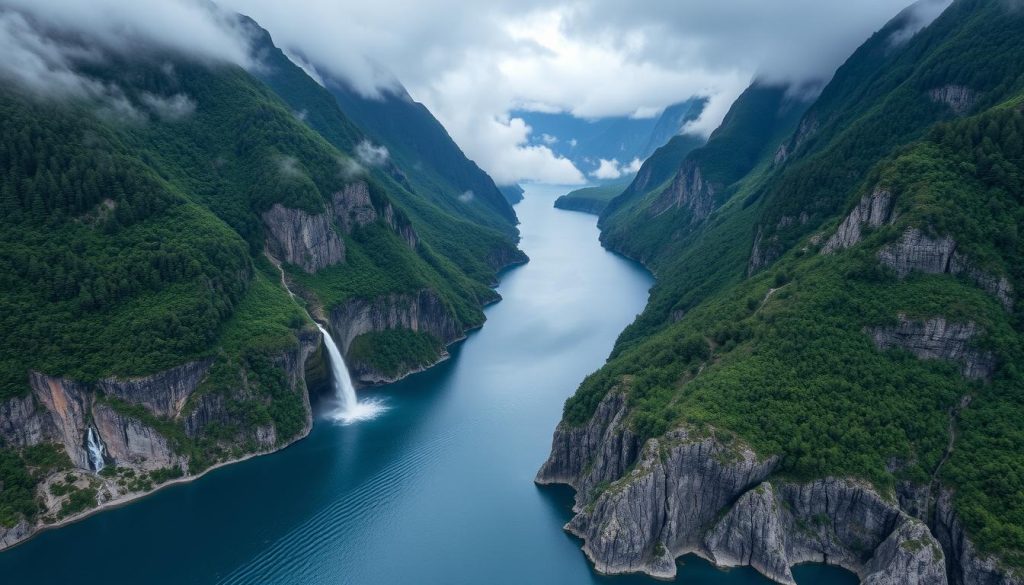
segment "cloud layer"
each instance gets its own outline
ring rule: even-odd
[[[530,180],[564,183],[584,183],[585,177],[566,159],[557,157],[543,140],[531,140],[531,128],[508,113],[516,109],[568,112],[584,118],[618,115],[651,116],[670,104],[698,95],[711,98],[704,114],[686,130],[707,135],[717,126],[731,102],[756,75],[771,81],[808,82],[825,80],[854,48],[912,1],[729,0],[642,0],[626,3],[616,0],[426,0],[412,4],[403,0],[308,0],[299,8],[274,0],[219,0],[222,7],[252,16],[293,56],[319,82],[321,72],[349,80],[363,95],[374,96],[395,86],[396,77],[439,118],[462,148],[500,183]],[[0,76],[40,92],[102,96],[116,102],[118,91],[75,75],[72,64],[92,57],[89,50],[131,53],[144,45],[179,51],[199,58],[255,67],[245,32],[201,0],[0,0]],[[154,115],[168,120],[191,113],[187,96],[165,96],[145,105]],[[99,38],[97,45],[55,43],[39,33],[39,22],[49,28]],[[917,23],[924,27],[950,0],[921,0]]]

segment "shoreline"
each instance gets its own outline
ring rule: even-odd
[[[126,494],[116,497],[90,509],[49,524],[36,524],[30,526],[34,529],[25,537],[0,548],[0,555],[31,540],[37,536],[51,530],[61,528],[79,522],[99,513],[122,507],[160,492],[167,488],[196,481],[219,469],[255,458],[274,454],[282,451],[304,439],[312,432],[315,418],[311,414],[311,419],[307,428],[301,433],[287,443],[269,450],[250,453],[236,459],[226,460],[213,465],[197,474],[173,479],[158,485],[149,491]]]
[[[286,443],[273,449],[249,453],[239,458],[227,460],[217,463],[197,474],[176,478],[155,486],[149,491],[123,494],[87,510],[49,524],[29,524],[29,532],[25,537],[5,545],[0,545],[0,555],[34,539],[38,535],[82,521],[100,513],[122,507],[160,492],[167,488],[194,482],[219,469],[255,458],[278,453],[307,438],[312,431],[317,417],[313,414],[311,408],[309,422],[302,432]],[[483,328],[487,319],[479,326],[466,328],[461,336],[445,344],[443,354],[437,361],[407,372],[390,381],[360,386],[356,390],[378,389],[416,374],[421,373],[450,359],[452,354],[447,349],[466,340],[470,334]],[[499,281],[491,287],[496,288],[505,272],[529,262],[529,258],[504,265],[498,272]],[[495,298],[481,304],[482,309],[504,300],[499,293]],[[309,398],[309,388],[306,387],[307,405]],[[282,270],[282,284],[284,284],[284,275]],[[292,294],[289,288],[285,285],[286,290]],[[17,524],[9,529],[16,528]]]

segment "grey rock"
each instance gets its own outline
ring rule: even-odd
[[[392,294],[370,299],[351,299],[331,309],[329,319],[335,340],[343,353],[347,355],[355,338],[366,333],[397,329],[402,329],[431,334],[446,345],[464,336],[464,331],[448,305],[433,291],[424,289],[415,294]],[[349,363],[353,375],[366,384],[389,377],[373,370],[367,364]]]
[[[877,187],[872,194],[863,197],[858,204],[843,220],[832,237],[825,244],[822,249],[822,254],[829,254],[839,250],[850,248],[861,241],[863,227],[877,228],[894,220],[892,209],[893,200],[891,192]]]
[[[649,214],[653,216],[659,215],[671,209],[687,209],[690,213],[690,224],[697,223],[707,218],[714,209],[714,198],[716,190],[704,177],[701,168],[695,163],[687,159],[680,168],[669,187],[664,190],[650,206]]]
[[[100,403],[94,406],[92,410],[93,419],[98,433],[106,448],[107,454],[114,464],[120,467],[129,467],[145,471],[177,466],[182,462],[182,458],[174,454],[167,438],[151,427],[139,420],[121,414],[108,405]]]
[[[998,277],[979,270],[962,254],[958,252],[955,240],[949,236],[932,238],[916,228],[910,228],[904,232],[899,240],[884,247],[877,253],[880,261],[894,270],[899,278],[904,278],[914,271],[929,274],[942,274],[963,275],[987,292],[995,297],[1006,310],[1011,310],[1014,302],[1012,285],[1006,277]]]
[[[892,327],[878,327],[871,329],[870,333],[875,344],[879,349],[886,350],[897,348],[905,349],[920,359],[939,359],[957,362],[962,365],[962,373],[966,378],[987,380],[991,378],[996,364],[993,354],[972,347],[971,342],[982,334],[981,330],[974,322],[960,323],[950,323],[940,316],[923,321],[908,320],[905,315],[899,315],[897,325]]]
[[[323,268],[343,262],[345,257],[344,244],[335,232],[326,214],[311,214],[301,210],[288,208],[275,204],[271,209],[263,213],[262,217],[267,231],[267,247],[270,253],[286,262],[299,266],[308,273],[313,273]]]
[[[866,575],[862,581],[862,585],[948,585],[943,551],[925,524],[917,519],[905,518],[899,525],[875,550],[873,556],[864,569]]]
[[[35,531],[35,527],[27,521],[23,519],[11,527],[5,527],[0,524],[0,550],[13,545],[29,537]]]
[[[390,203],[382,203],[380,209],[375,206],[367,183],[363,181],[358,181],[347,185],[340,191],[333,194],[331,206],[333,215],[338,224],[346,234],[350,234],[358,227],[366,226],[380,219],[411,248],[415,249],[418,243],[418,237],[411,223],[399,215]]]
[[[749,565],[772,580],[789,585],[794,583],[786,550],[786,535],[787,527],[781,515],[780,504],[771,483],[765,482],[745,493],[722,519],[705,535],[704,548],[709,560],[720,566],[734,566]]]
[[[38,402],[33,393],[24,396],[11,398],[0,403],[0,438],[5,444],[21,447],[37,445],[44,442],[57,441],[61,438],[51,418],[48,411],[39,407]]]
[[[1013,571],[1003,568],[997,558],[980,554],[967,537],[965,530],[954,509],[952,492],[944,489],[937,499],[931,527],[944,551],[946,558],[950,585],[1024,585],[1024,576],[1018,571]]]
[[[969,112],[977,102],[977,97],[974,91],[964,86],[951,84],[932,89],[928,92],[928,96],[932,101],[947,105],[956,115],[963,115]]]
[[[174,418],[180,413],[185,403],[202,381],[213,362],[212,358],[184,364],[150,376],[124,379],[116,378],[107,378],[98,383],[99,390],[130,403],[142,405],[156,416]]]

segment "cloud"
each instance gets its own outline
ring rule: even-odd
[[[953,0],[921,0],[906,10],[906,24],[900,29],[893,33],[889,40],[890,44],[894,46],[899,45],[907,41],[933,21],[951,4]]]
[[[475,193],[471,190],[467,190],[458,196],[458,200],[464,203],[468,203],[472,202],[475,198]]]
[[[383,146],[376,146],[364,139],[355,147],[355,153],[360,162],[364,165],[371,167],[376,167],[381,166],[386,163],[389,157],[389,153],[387,148]]]
[[[599,180],[614,180],[626,175],[634,174],[639,171],[642,164],[641,159],[635,158],[628,164],[624,165],[616,159],[605,159],[601,158],[599,162],[598,168],[591,172],[590,176]]]
[[[540,139],[544,144],[551,145],[558,143],[558,138],[546,133],[540,135]]]
[[[180,121],[192,115],[196,108],[196,103],[188,96],[184,94],[175,94],[171,96],[165,97],[146,92],[140,96],[142,103],[161,119],[168,122],[173,122]]]
[[[289,155],[282,155],[277,157],[275,161],[279,172],[283,176],[289,178],[301,178],[307,176],[305,172],[301,167],[297,158]]]
[[[250,15],[271,31],[277,42],[306,56],[320,72],[346,79],[365,95],[372,96],[395,85],[396,77],[438,117],[465,152],[498,181],[583,179],[578,170],[546,148],[542,137],[532,138],[508,113],[516,109],[569,113],[586,118],[616,115],[653,116],[669,105],[694,96],[709,97],[708,109],[686,129],[706,136],[719,124],[732,101],[755,76],[770,82],[802,82],[826,79],[855,48],[913,0],[859,0],[855,2],[823,2],[819,0],[750,0],[714,1],[642,0],[626,3],[619,0],[481,0],[477,2],[458,0],[347,2],[308,0],[300,11],[276,0],[222,0],[227,6]],[[934,11],[924,13],[924,23],[934,16]]]

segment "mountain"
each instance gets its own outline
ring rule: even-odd
[[[557,198],[554,204],[556,208],[575,211],[579,211],[598,215],[605,209],[609,202],[619,196],[629,184],[624,182],[613,182],[607,184],[577,189]]]
[[[464,154],[425,106],[413,100],[403,86],[383,89],[379,97],[364,97],[344,81],[325,76],[323,81],[344,112],[376,143],[386,146],[391,154],[417,192],[432,199],[441,208],[472,217],[480,223],[508,231],[508,225],[516,222],[515,213],[492,179]]]
[[[547,146],[558,156],[567,158],[586,175],[599,180],[616,180],[623,174],[630,175],[636,170],[626,170],[632,164],[641,162],[680,133],[685,124],[698,118],[707,102],[705,98],[694,98],[666,108],[658,117],[640,118],[621,116],[600,118],[591,120],[578,118],[568,113],[553,113],[515,110],[511,115],[524,120],[532,128],[531,137],[534,144]],[[602,159],[616,162],[621,174],[615,177],[605,177],[595,175]],[[686,135],[687,139],[696,145],[702,144],[703,140],[697,136]]]
[[[446,346],[484,322],[483,306],[499,298],[491,286],[502,266],[525,259],[516,248],[515,218],[504,199],[494,206],[484,195],[460,208],[437,193],[423,194],[397,157],[370,159],[361,150],[372,140],[345,115],[332,95],[289,62],[263,31],[257,54],[266,60],[250,72],[234,65],[196,60],[175,52],[143,47],[129,55],[107,52],[81,35],[49,36],[48,43],[67,47],[69,76],[98,91],[40,96],[14,83],[0,88],[0,258],[0,406],[0,547],[11,546],[41,527],[84,514],[98,506],[133,499],[177,478],[196,476],[213,466],[280,449],[307,434],[312,424],[309,387],[326,372],[320,334],[310,316],[325,324],[346,357],[354,378],[368,384],[392,380],[444,359]]]
[[[1024,566],[1024,435],[1016,423],[1024,414],[1024,339],[1018,295],[1024,284],[1020,230],[1024,223],[1024,44],[1024,12],[1001,0],[956,0],[935,22],[910,35],[914,7],[899,15],[856,50],[812,105],[787,103],[786,90],[757,84],[743,94],[705,147],[689,153],[669,181],[634,186],[610,204],[600,219],[604,244],[641,260],[658,275],[647,309],[621,336],[606,366],[587,378],[568,402],[538,483],[568,483],[576,489],[576,515],[568,525],[600,572],[674,575],[676,555],[694,551],[720,565],[749,565],[780,583],[792,583],[791,565],[821,559],[853,569],[865,583],[1017,584]]]

